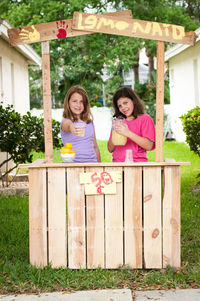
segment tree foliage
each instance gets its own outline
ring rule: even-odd
[[[9,161],[13,160],[15,165],[12,169],[16,168],[19,164],[27,162],[32,162],[32,151],[40,152],[44,152],[44,119],[32,116],[29,111],[26,115],[22,115],[14,110],[12,104],[5,107],[0,103],[0,121],[1,119],[0,128],[0,152],[8,152],[10,156],[0,164],[0,168],[4,165]],[[53,137],[53,144],[55,148],[61,147],[61,139],[59,138],[60,128],[60,123],[52,119]],[[7,173],[11,171],[12,170],[8,170]]]
[[[102,91],[103,81],[101,76],[103,68],[105,64],[111,77],[106,84],[108,98],[112,92],[117,89],[122,82],[122,71],[132,68],[137,79],[139,52],[142,47],[146,47],[146,52],[149,58],[149,62],[152,62],[152,58],[156,55],[156,41],[102,34],[92,34],[83,36],[50,41],[51,65],[51,82],[52,94],[55,99],[57,104],[62,103],[66,92],[69,87],[75,84],[81,84],[87,91],[90,99],[94,102],[98,98],[102,98]],[[1,16],[10,22],[13,27],[18,27],[72,18],[74,11],[88,12],[88,9],[95,13],[104,13],[110,10],[121,10],[128,9],[132,10],[133,18],[137,19],[176,24],[185,26],[186,31],[195,30],[199,25],[199,21],[197,12],[199,7],[199,1],[188,0],[183,1],[169,0],[154,0],[150,1],[144,0],[106,0],[102,1],[92,0],[72,0],[68,1],[62,0],[58,1],[54,0],[0,0],[0,6]],[[31,94],[31,99],[34,100],[41,96],[41,84],[39,80],[41,77],[41,71],[36,73],[34,69],[30,72]],[[37,52],[41,55],[41,47],[40,43],[31,44]],[[110,83],[113,77],[120,79]],[[111,91],[107,90],[111,87]],[[151,66],[150,75],[152,70]]]

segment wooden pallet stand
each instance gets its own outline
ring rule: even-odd
[[[39,267],[51,263],[53,267],[68,267],[74,269],[84,268],[93,269],[99,267],[107,269],[115,269],[125,265],[131,268],[150,268],[161,269],[169,265],[180,268],[180,166],[189,163],[166,163],[144,163],[120,164],[116,163],[66,164],[51,164],[33,165],[29,170],[30,218],[29,222],[30,236],[30,263]],[[80,184],[80,173],[103,172],[109,173],[114,172],[122,172],[122,181],[116,183],[116,194],[85,195],[84,185]]]

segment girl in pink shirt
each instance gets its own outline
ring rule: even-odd
[[[107,147],[109,152],[113,153],[113,162],[125,162],[126,149],[132,149],[133,161],[136,162],[144,162],[148,161],[146,154],[146,151],[149,151],[155,149],[155,128],[154,123],[152,119],[149,115],[144,113],[144,105],[142,101],[130,87],[123,87],[115,93],[113,97],[114,117],[122,117],[124,118],[123,122],[115,122],[113,130],[122,135],[127,137],[127,141],[125,145],[114,145],[112,141],[112,129],[110,136]]]

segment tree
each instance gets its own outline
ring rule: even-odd
[[[0,176],[0,180],[4,177],[14,169],[20,164],[27,162],[32,162],[32,151],[40,152],[44,152],[44,119],[33,116],[29,112],[25,115],[21,115],[13,109],[13,105],[8,105],[5,109],[1,103],[0,105],[0,121],[1,119],[0,128],[0,151],[9,153],[9,158],[0,163],[0,168],[8,162],[12,160],[15,164],[14,167],[9,170],[7,170],[5,174]],[[53,137],[53,144],[56,149],[62,146],[61,139],[59,138],[60,128],[60,123],[52,119]]]
[[[133,69],[136,80],[138,77],[138,60],[141,47],[145,47],[149,59],[150,73],[151,76],[153,58],[156,56],[156,41],[147,40],[103,34],[92,34],[90,35],[50,41],[51,61],[51,80],[52,94],[55,98],[57,103],[63,102],[64,97],[66,92],[69,87],[77,83],[82,85],[88,92],[91,101],[95,101],[96,97],[101,97],[103,83],[101,76],[102,70],[105,64],[112,76],[120,76],[121,70]],[[121,10],[128,9],[132,10],[133,18],[137,19],[176,24],[185,26],[187,31],[196,29],[199,25],[197,18],[197,12],[199,0],[197,2],[190,0],[185,1],[167,0],[154,0],[150,1],[144,0],[105,0],[101,1],[95,0],[76,0],[66,1],[62,0],[58,1],[54,0],[1,0],[0,5],[1,17],[6,19],[15,27],[30,25],[72,18],[74,11],[80,11],[87,12],[88,8],[93,9],[94,13],[103,13],[108,12],[108,7],[117,10]],[[36,99],[42,87],[37,88],[32,82],[41,78],[41,73],[31,72],[31,85],[32,89],[31,96]],[[37,52],[41,55],[41,48],[40,43],[31,44]],[[192,3],[192,10],[186,5]]]
[[[185,0],[183,1],[178,1],[180,2],[180,6],[181,4],[185,9],[190,17],[195,20],[199,22],[200,22],[200,0]]]

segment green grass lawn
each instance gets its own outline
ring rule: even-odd
[[[42,269],[38,269],[29,264],[29,251],[28,246],[29,242],[28,225],[28,196],[6,196],[0,195],[0,293],[16,293],[70,290],[81,290],[107,288],[156,289],[183,288],[193,287],[194,288],[200,287],[200,193],[196,193],[192,190],[196,183],[196,177],[200,170],[200,158],[192,153],[184,143],[170,142],[164,142],[164,158],[174,158],[177,162],[187,161],[191,162],[191,166],[181,166],[181,226],[181,255],[182,261],[180,269],[169,268],[160,270],[130,270],[123,268],[116,270],[104,270],[100,269],[94,270],[71,270],[67,268],[53,269],[49,266]],[[107,162],[111,161],[111,156],[107,150],[105,141],[98,141],[101,152],[102,161]],[[60,162],[59,151],[54,151],[54,162]],[[154,151],[148,154],[149,160],[154,161],[155,155]],[[39,154],[40,159],[44,157],[44,154]],[[34,159],[39,157],[34,153]]]

